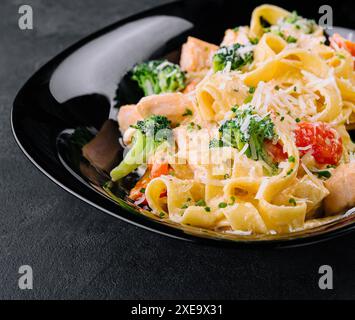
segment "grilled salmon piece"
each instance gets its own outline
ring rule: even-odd
[[[219,47],[215,45],[198,39],[193,37],[189,37],[187,42],[183,45],[182,50],[180,62],[181,69],[188,72],[195,72],[210,68],[212,65],[212,59],[214,54],[218,49]]]

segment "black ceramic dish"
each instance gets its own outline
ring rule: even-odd
[[[186,226],[176,225],[159,219],[147,213],[142,213],[123,200],[123,189],[117,191],[118,197],[111,197],[99,187],[105,182],[105,175],[99,174],[88,166],[80,167],[81,159],[77,146],[68,144],[73,128],[86,127],[94,134],[109,117],[111,108],[115,103],[117,84],[121,81],[119,100],[137,100],[137,92],[131,90],[129,82],[122,80],[135,63],[175,52],[185,40],[187,35],[193,35],[210,42],[219,43],[226,28],[236,25],[248,24],[252,10],[258,3],[252,2],[244,5],[243,11],[235,6],[235,1],[216,1],[180,1],[145,12],[123,20],[92,35],[76,44],[56,57],[39,70],[24,86],[16,97],[12,112],[12,129],[17,142],[22,150],[35,166],[53,181],[72,194],[108,214],[152,231],[180,239],[232,246],[243,244],[279,247],[308,244],[332,238],[350,231],[355,228],[355,215],[348,215],[339,220],[308,230],[280,236],[264,236],[254,237],[223,234]],[[284,5],[287,9],[293,9],[292,4]]]

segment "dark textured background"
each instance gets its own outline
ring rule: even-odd
[[[39,0],[29,0],[25,3],[33,6],[35,27],[33,31],[20,31],[17,26],[17,10],[22,0],[1,0],[0,11],[0,298],[60,298],[106,298],[133,299],[209,298],[242,299],[291,298],[308,299],[355,298],[354,276],[355,266],[355,233],[324,243],[307,247],[283,250],[259,249],[226,249],[201,246],[164,237],[135,227],[106,215],[68,194],[39,173],[22,154],[15,143],[10,130],[10,111],[15,94],[27,78],[54,55],[84,36],[131,13],[168,1],[144,0],[77,0],[73,1]],[[18,268],[24,264],[32,265],[34,272],[34,290],[25,292],[17,288]],[[332,265],[334,272],[334,291],[323,291],[318,288],[318,267],[324,264]]]

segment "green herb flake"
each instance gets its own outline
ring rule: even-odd
[[[288,162],[293,163],[295,162],[295,157],[293,156],[289,156],[288,161]]]
[[[253,97],[254,96],[250,95],[244,100],[244,104],[247,104],[251,102],[253,98]]]
[[[227,203],[223,202],[219,203],[218,207],[221,208],[226,208],[227,207]]]
[[[290,198],[288,202],[294,206],[298,205],[297,204],[295,199],[294,198]]]
[[[315,172],[319,178],[324,178],[328,179],[332,176],[331,175],[330,171],[326,170],[322,171],[319,171]]]
[[[202,199],[196,202],[196,206],[202,206],[202,207],[206,206],[206,204],[205,200]]]
[[[184,115],[183,113],[184,118],[186,116],[192,116],[193,115],[193,111],[189,109],[186,109]]]
[[[254,94],[256,89],[255,87],[250,87],[249,89],[249,93],[252,94]]]
[[[290,36],[289,35],[286,39],[287,42],[290,43],[296,43],[297,42],[297,38]]]
[[[236,200],[234,196],[231,196],[231,202],[227,205],[231,206],[235,204],[235,200]]]
[[[256,38],[249,38],[250,43],[253,45],[257,45],[259,42],[259,38],[255,37]]]

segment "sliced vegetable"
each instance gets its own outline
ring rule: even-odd
[[[301,156],[309,152],[318,164],[324,164],[337,165],[341,158],[343,149],[342,144],[342,140],[336,130],[332,128],[327,124],[320,122],[313,123],[306,122],[299,123],[295,132],[296,144],[300,151]]]

